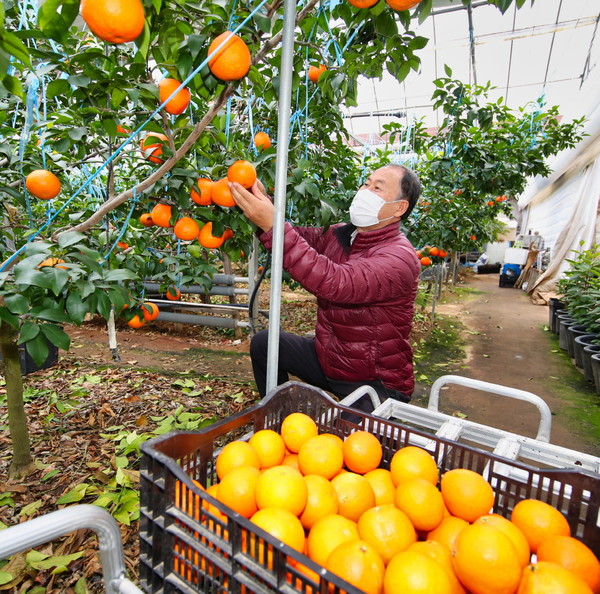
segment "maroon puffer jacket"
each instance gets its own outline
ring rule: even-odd
[[[358,233],[351,244],[350,239],[355,226],[342,224],[330,227],[324,234],[320,228],[299,228],[286,223],[284,233],[284,249],[283,266],[297,282],[319,299],[316,332],[316,350],[324,373],[330,378],[351,381],[381,380],[385,386],[410,395],[414,388],[412,351],[409,340],[417,291],[420,266],[415,250],[396,223],[376,230]],[[272,245],[272,231],[260,235],[261,241],[269,251]]]

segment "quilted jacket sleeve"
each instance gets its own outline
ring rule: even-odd
[[[413,290],[415,278],[418,273],[418,265],[415,261],[414,250],[396,244],[392,250],[389,246],[373,249],[367,257],[351,258],[341,264],[335,262],[312,247],[306,237],[290,224],[286,222],[284,232],[284,251],[283,266],[298,283],[319,298],[336,303],[345,304],[357,304],[386,302],[402,296]],[[272,233],[261,235],[261,240],[267,249],[271,249]]]

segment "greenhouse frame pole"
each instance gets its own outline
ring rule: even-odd
[[[280,92],[278,113],[277,153],[275,183],[273,240],[272,245],[272,266],[270,300],[269,326],[266,387],[267,393],[277,386],[277,374],[279,351],[280,314],[283,256],[283,243],[284,229],[288,155],[293,65],[294,34],[296,13],[296,0],[285,0],[284,20],[282,44],[282,55],[280,77]]]

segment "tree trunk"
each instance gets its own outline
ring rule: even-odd
[[[8,477],[16,479],[24,477],[33,470],[33,461],[31,453],[29,436],[23,398],[23,385],[19,350],[17,341],[18,333],[10,324],[0,321],[0,352],[2,356],[6,384],[9,432],[13,447],[13,456]]]

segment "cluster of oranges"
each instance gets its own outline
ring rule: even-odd
[[[155,303],[149,302],[145,302],[140,306],[141,312],[140,314],[134,314],[127,323],[132,328],[138,329],[145,325],[146,322],[155,320],[159,314],[159,308]],[[168,300],[176,301],[181,299],[181,291],[178,287],[171,286],[166,289],[165,295]]]
[[[164,203],[157,203],[151,212],[142,214],[139,219],[141,224],[146,227],[157,226],[167,228],[173,227],[173,233],[179,239],[185,241],[198,240],[201,246],[210,249],[220,248],[223,243],[234,235],[230,229],[226,229],[221,236],[213,235],[212,222],[207,222],[201,227],[191,216],[182,216],[172,225],[173,210],[171,205]],[[193,203],[203,206],[215,204],[225,207],[235,206],[235,202],[229,187],[229,182],[236,182],[249,189],[257,179],[256,171],[252,163],[244,160],[237,160],[229,167],[227,176],[214,182],[207,178],[199,178],[195,187],[191,189],[190,196]],[[259,133],[267,138],[260,137],[261,146],[265,146],[267,141],[271,142],[265,133]]]
[[[379,440],[368,432],[357,430],[343,440],[337,435],[319,432],[316,423],[304,413],[294,413],[284,418],[280,433],[270,430],[257,431],[249,440],[227,443],[215,460],[218,482],[208,487],[207,493],[289,546],[369,594],[533,594],[553,592],[587,594],[600,592],[600,564],[590,548],[570,536],[570,527],[562,514],[547,503],[531,499],[522,500],[515,506],[510,520],[491,512],[495,497],[491,485],[478,473],[462,468],[446,471],[440,479],[435,459],[425,450],[414,446],[403,447],[392,456],[389,470],[380,467],[383,451]],[[182,498],[183,485],[176,483],[176,505],[228,539],[227,531],[202,512],[200,498]],[[318,582],[319,576],[302,563],[289,560],[294,570]],[[228,518],[215,507],[205,502],[203,507],[226,526]],[[259,561],[273,569],[273,554],[259,548]],[[187,576],[184,563],[177,558],[174,571]],[[292,586],[301,586],[291,572],[287,577]],[[256,542],[250,549],[246,537],[241,549],[256,551]],[[531,553],[537,553],[537,562],[531,563]]]
[[[432,246],[426,246],[421,249],[416,251],[417,256],[419,259],[422,266],[428,266],[432,265],[432,257],[438,257],[442,259],[446,258],[448,254],[446,250]]]
[[[501,203],[507,200],[507,196],[506,195],[502,195],[495,198],[495,200],[491,200],[487,201],[487,205],[491,207],[499,203]]]

